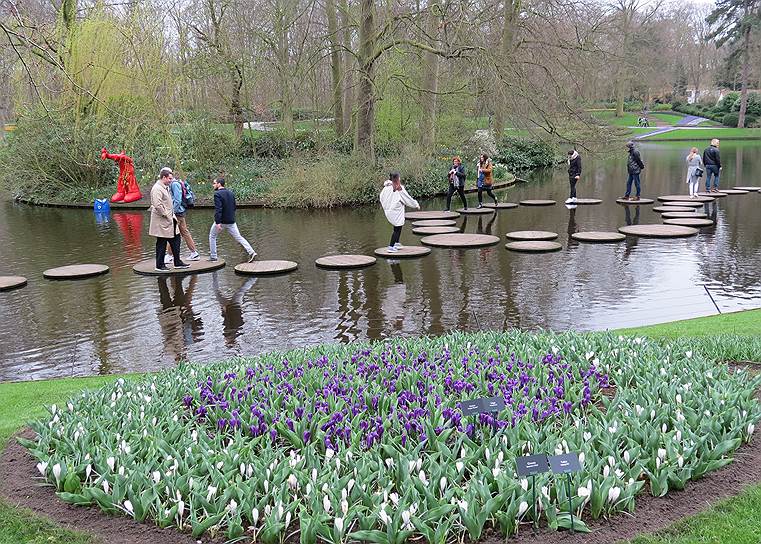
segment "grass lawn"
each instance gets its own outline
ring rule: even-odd
[[[686,116],[678,113],[664,113],[656,112],[654,113],[649,113],[648,116],[650,118],[656,118],[669,124],[674,125]]]
[[[667,530],[652,536],[635,538],[629,544],[693,544],[697,543],[736,544],[758,544],[761,540],[761,485],[750,487],[737,497],[721,502],[703,514],[683,520]],[[0,384],[0,450],[4,447],[11,435],[30,420],[45,414],[45,407],[52,404],[65,405],[66,400],[85,388],[94,388],[114,380],[118,376],[109,376]],[[644,327],[621,330],[620,334],[643,335],[665,339],[689,338],[706,339],[722,334],[761,337],[761,309]],[[0,501],[0,544],[94,544],[94,540],[84,535],[66,531],[30,512]]]
[[[656,135],[647,139],[647,141],[676,140],[681,140],[695,142],[708,142],[711,138],[728,139],[761,139],[761,129],[755,128],[747,128],[743,129],[733,128],[715,128],[710,130],[704,129],[679,129]]]
[[[605,110],[603,111],[595,111],[591,112],[592,116],[599,120],[604,121],[611,125],[623,127],[636,126],[640,115],[633,113],[625,112],[622,117],[615,117],[615,111],[609,110]]]

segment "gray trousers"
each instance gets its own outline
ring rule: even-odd
[[[218,231],[216,223],[212,223],[209,235],[210,257],[215,259],[217,256],[217,238],[220,233],[225,230],[227,230],[234,239],[243,246],[248,255],[255,254],[255,252],[249,243],[240,233],[236,223],[230,224],[221,224],[222,230]]]

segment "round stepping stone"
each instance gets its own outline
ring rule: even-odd
[[[663,206],[676,207],[681,207],[702,208],[704,205],[704,203],[693,199],[693,200],[678,201],[674,201],[662,202]]]
[[[523,206],[551,206],[556,204],[556,201],[552,200],[540,199],[530,199],[528,200],[522,200],[518,203]]]
[[[508,250],[519,252],[532,253],[537,253],[558,251],[562,248],[561,244],[556,242],[535,240],[533,241],[519,241],[507,243],[505,246]]]
[[[6,291],[22,287],[27,284],[27,280],[25,277],[17,276],[0,276],[0,291]]]
[[[453,226],[443,226],[439,227],[422,227],[412,228],[412,234],[423,235],[444,234],[460,232],[460,228]]]
[[[518,203],[506,202],[500,202],[496,204],[492,203],[482,205],[486,208],[495,209],[499,210],[510,209],[518,207]]]
[[[624,226],[618,229],[622,234],[646,237],[667,238],[687,237],[697,234],[698,230],[694,228],[675,225],[651,224]]]
[[[735,189],[721,189],[719,194],[724,193],[722,194],[733,195],[739,195],[746,194],[750,192],[749,190]]]
[[[493,245],[499,243],[499,238],[495,236],[478,234],[453,233],[451,234],[439,234],[422,238],[421,242],[426,245],[445,248],[475,248]]]
[[[405,213],[405,219],[410,220],[421,220],[452,219],[459,217],[459,213],[448,211],[414,211]]]
[[[456,225],[456,220],[420,220],[412,222],[412,227],[433,227],[452,226]]]
[[[667,195],[663,196],[659,196],[658,201],[665,202],[684,201],[701,203],[710,202],[716,200],[712,197],[708,196],[699,196],[691,198],[689,195]]]
[[[474,208],[468,208],[466,209],[462,208],[457,210],[457,213],[465,215],[491,214],[494,213],[495,209],[483,207],[479,208],[472,207]]]
[[[346,255],[336,255],[326,256],[319,258],[315,261],[316,266],[328,269],[351,269],[365,267],[373,265],[377,262],[375,257],[363,255],[344,254]]]
[[[653,207],[653,211],[660,213],[667,212],[693,212],[694,208],[686,206],[664,206]]]
[[[699,197],[704,197],[717,198],[724,197],[728,196],[726,192],[722,191],[722,192],[715,193],[711,192],[701,192],[697,193]]]
[[[623,241],[626,237],[625,235],[617,232],[593,231],[589,231],[587,232],[577,232],[572,234],[571,237],[575,240],[583,242],[596,243],[607,243]]]
[[[619,199],[616,200],[617,203],[625,205],[645,205],[654,203],[654,199],[644,198],[639,198],[641,199],[636,201],[630,200]]]
[[[757,191],[761,191],[761,187],[757,186],[735,186],[737,187],[733,187],[733,189],[739,190],[750,191],[748,192]]]
[[[250,263],[242,263],[235,266],[234,270],[237,274],[254,276],[282,274],[294,271],[299,267],[296,262],[284,260],[263,260],[261,261],[254,261]]]
[[[665,219],[684,218],[705,218],[708,216],[704,213],[693,211],[687,212],[665,212],[660,216]]]
[[[514,231],[506,234],[507,238],[515,240],[537,240],[535,241],[544,240],[553,240],[557,238],[558,234],[553,232],[545,231]]]
[[[220,259],[216,261],[210,261],[206,259],[195,261],[186,260],[185,263],[190,265],[189,268],[179,269],[173,269],[170,265],[166,265],[169,270],[163,271],[159,271],[155,270],[155,258],[142,260],[133,266],[133,271],[139,275],[154,276],[172,276],[203,273],[209,272],[223,268],[226,264],[224,260]]]
[[[602,203],[602,199],[586,198],[577,198],[576,202],[572,203],[574,204],[579,205],[596,205]]]
[[[666,224],[673,225],[677,225],[689,227],[704,227],[711,226],[715,223],[711,220],[703,218],[678,218],[674,219],[667,219],[663,222]]]
[[[80,264],[78,265],[71,265],[48,269],[43,272],[43,276],[48,279],[56,280],[83,279],[92,277],[107,273],[110,270],[108,266],[100,264]]]
[[[426,247],[418,246],[404,246],[395,252],[390,252],[387,247],[383,247],[379,248],[374,251],[375,255],[386,258],[412,258],[425,256],[431,253],[431,249]]]

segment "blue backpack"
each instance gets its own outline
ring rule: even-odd
[[[181,199],[183,207],[187,209],[194,207],[195,203],[195,198],[192,189],[187,181],[180,181],[181,186],[182,190],[182,199]]]

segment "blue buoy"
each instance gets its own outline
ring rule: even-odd
[[[94,204],[94,209],[93,207],[95,213],[110,213],[110,205],[108,199],[95,199]]]

